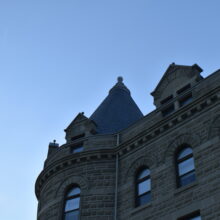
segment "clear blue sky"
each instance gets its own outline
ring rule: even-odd
[[[0,151],[0,220],[29,220],[36,219],[37,203],[34,192],[34,183],[43,166],[47,153],[48,143],[54,139],[61,144],[65,143],[63,129],[65,129],[78,112],[84,111],[86,116],[90,116],[107,94],[109,89],[115,84],[117,76],[122,75],[125,83],[131,91],[133,98],[145,115],[154,109],[153,102],[150,93],[156,86],[169,64],[173,62],[186,65],[198,64],[204,69],[203,76],[206,76],[220,68],[220,0],[214,0],[89,0],[0,0],[0,138],[1,142]]]

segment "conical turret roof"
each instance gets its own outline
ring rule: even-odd
[[[91,119],[96,123],[97,127],[97,132],[103,134],[110,134],[115,133],[127,127],[143,117],[142,113],[132,98],[129,89],[124,85],[122,77],[118,77],[118,81],[114,87],[110,90],[108,95],[96,110],[91,116],[90,119]]]

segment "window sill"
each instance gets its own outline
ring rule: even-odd
[[[130,215],[133,215],[137,213],[138,212],[139,212],[144,209],[148,208],[152,206],[152,202],[150,202],[146,204],[135,208],[130,212]]]
[[[179,188],[178,188],[174,191],[174,195],[176,195],[190,189],[191,188],[192,188],[198,185],[198,181],[195,181],[185,186],[183,186]]]

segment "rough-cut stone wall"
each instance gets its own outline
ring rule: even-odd
[[[78,184],[81,189],[81,214],[81,219],[91,219],[91,217],[96,217],[92,219],[113,219],[114,204],[115,170],[115,163],[114,159],[98,159],[100,160],[87,161],[75,164],[65,169],[58,173],[53,177],[51,177],[47,184],[42,190],[40,195],[40,199],[38,219],[44,219],[47,215],[46,219],[57,220],[62,219],[62,213],[63,201],[66,190],[70,185],[74,184]]]
[[[220,124],[217,123],[216,112],[220,112],[220,105],[215,107],[187,121],[182,123],[174,129],[165,135],[158,136],[152,143],[139,145],[136,151],[131,153],[126,154],[121,157],[119,165],[119,177],[120,183],[119,190],[118,213],[118,220],[133,219],[175,220],[180,217],[199,210],[203,219],[211,219],[215,220],[220,219],[220,140],[220,135],[213,127],[218,128]],[[196,181],[183,187],[177,188],[175,170],[175,151],[183,144],[188,144],[192,147],[195,161],[196,177]],[[148,166],[151,172],[152,194],[152,199],[150,203],[140,207],[135,207],[135,175],[138,169],[144,165]],[[210,128],[212,133],[208,136]]]

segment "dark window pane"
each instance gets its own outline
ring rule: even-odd
[[[173,111],[174,113],[175,108],[174,110],[174,106],[172,103],[172,105],[163,110],[162,111],[162,115],[165,116],[166,116],[172,113]]]
[[[84,146],[76,146],[78,147],[73,147],[72,149],[72,153],[75,153],[82,152],[84,148],[82,147]]]
[[[138,206],[143,205],[149,202],[150,202],[151,198],[151,193],[150,192],[146,194],[138,197],[137,200],[137,204]]]
[[[195,216],[197,217],[190,218],[190,220],[201,220],[201,216]]]
[[[151,190],[151,184],[150,179],[148,179],[138,184],[138,195],[141,195]]]
[[[185,161],[179,163],[178,166],[179,174],[180,176],[187,173],[192,170],[194,170],[194,161],[193,157],[191,158],[190,158],[186,160],[183,160]]]
[[[68,197],[80,194],[80,188],[79,187],[75,187],[73,188],[68,192],[67,197]]]
[[[191,148],[189,146],[188,148],[184,148],[178,155],[178,159],[181,159],[188,155],[192,154],[193,153]]]
[[[77,198],[71,199],[66,201],[65,210],[65,212],[70,211],[76,209],[80,208],[79,207],[80,198],[78,196]]]
[[[85,133],[78,135],[71,138],[72,142],[73,141],[77,139],[82,138],[85,136]]]
[[[77,210],[75,211],[73,211],[65,214],[65,220],[78,220],[79,218],[79,211]]]
[[[196,177],[195,176],[195,172],[193,171],[191,172],[190,173],[180,177],[180,186],[183,186],[188,184],[194,181],[195,181]]]
[[[143,170],[139,173],[138,178],[139,180],[144,178],[145,177],[149,176],[150,174],[150,170],[149,169],[145,169]]]
[[[164,104],[170,101],[173,97],[173,95],[171,95],[161,101],[161,104]]]
[[[190,103],[192,100],[192,95],[188,96],[183,98],[184,99],[179,100],[179,106],[181,107],[185,105]]]

